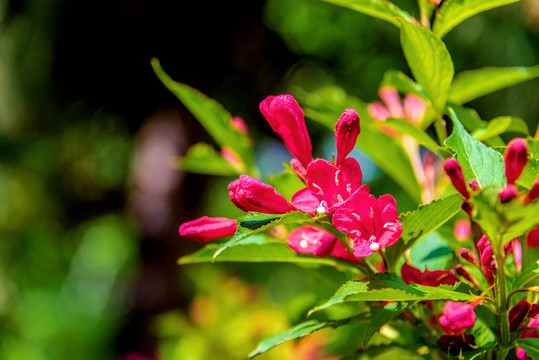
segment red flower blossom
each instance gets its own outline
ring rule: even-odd
[[[309,253],[319,257],[327,257],[332,251],[336,241],[335,237],[327,232],[310,226],[305,226],[296,229],[289,234],[288,241],[288,246],[298,253]]]
[[[346,158],[339,167],[328,161],[321,159],[317,159],[311,162],[306,171],[306,175],[308,183],[308,187],[299,191],[292,197],[291,201],[298,210],[308,213],[319,213],[328,214],[343,206],[356,191],[369,191],[368,185],[361,186],[362,176],[361,170],[356,160],[352,158]]]
[[[228,185],[230,199],[238,208],[244,211],[249,211],[260,212],[268,214],[283,214],[297,209],[291,204],[271,186],[263,183],[259,180],[245,175],[240,175],[239,179],[232,182]]]
[[[179,234],[183,237],[187,239],[201,242],[205,242],[222,237],[233,235],[237,229],[236,220],[225,218],[212,218],[205,216],[185,223],[183,223],[179,229]]]
[[[520,176],[522,172],[528,161],[527,148],[528,147],[527,143],[524,139],[520,138],[513,138],[508,144],[505,154],[504,158],[505,164],[505,172],[508,184],[513,184]]]
[[[446,173],[450,179],[453,185],[456,189],[465,199],[469,199],[470,195],[467,189],[463,174],[462,169],[460,165],[456,159],[450,158],[445,161],[444,166]]]
[[[332,221],[336,228],[346,233],[354,239],[353,244],[354,256],[359,257],[365,257],[383,248],[394,244],[399,238],[402,232],[402,225],[398,220],[398,214],[396,208],[396,201],[391,195],[387,194],[382,196],[378,199],[366,192],[362,191],[357,191],[350,199],[346,207],[338,210],[334,213]]]
[[[414,267],[407,264],[404,264],[401,269],[401,275],[403,279],[406,284],[418,284],[432,287],[436,287],[442,285],[453,285],[460,281],[454,275],[454,271],[452,270],[447,271],[443,270],[436,270],[432,271],[426,270],[422,272],[420,269]]]

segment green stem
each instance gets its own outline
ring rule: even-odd
[[[501,245],[501,241],[496,241],[496,249],[495,253],[498,270],[497,279],[497,300],[499,319],[501,327],[501,343],[500,350],[498,353],[498,359],[506,359],[508,353],[510,349],[510,342],[511,344],[508,313],[508,309],[509,305],[506,292],[505,258],[503,252],[503,246]]]
[[[438,118],[434,121],[434,125],[437,137],[440,144],[441,146],[444,142],[447,137],[447,132],[445,124],[442,116],[438,116]]]

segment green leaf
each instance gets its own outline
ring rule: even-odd
[[[421,87],[405,74],[399,70],[390,69],[385,72],[380,87],[390,86],[394,88],[401,93],[406,94],[411,93],[421,98],[426,98]]]
[[[323,0],[323,1],[344,7],[388,22],[398,27],[400,24],[397,18],[403,18],[409,21],[412,19],[412,16],[389,1],[385,0]]]
[[[523,339],[519,339],[516,341],[516,345],[526,351],[526,355],[529,356],[533,359],[539,359],[539,339],[533,338],[525,338]]]
[[[211,145],[204,143],[197,143],[189,148],[186,154],[183,158],[178,158],[176,163],[179,169],[187,172],[205,174],[226,176],[238,175],[242,173],[237,169],[236,169],[221,156]]]
[[[454,67],[449,53],[445,45],[438,37],[428,30],[418,25],[402,21],[401,32],[401,43],[405,57],[415,79],[422,87],[433,105],[435,110],[441,114],[443,112],[454,73]]]
[[[436,287],[429,287],[416,284],[408,285],[399,277],[392,273],[378,273],[371,276],[366,280],[352,280],[347,282],[340,287],[331,299],[325,303],[312,309],[309,314],[322,310],[334,305],[347,302],[362,301],[411,301],[442,300],[465,301],[472,300],[473,296],[469,294],[470,288],[461,283],[458,287],[443,285]]]
[[[473,132],[477,130],[488,126],[488,122],[482,120],[474,109],[468,108],[458,105],[452,103],[450,106],[454,111],[456,115],[459,120],[464,126],[469,133]],[[495,136],[484,141],[487,145],[492,146],[504,146],[505,144],[501,137]]]
[[[406,302],[391,302],[375,313],[372,319],[368,325],[366,334],[362,348],[366,348],[369,341],[376,331],[381,327],[393,319],[404,311],[408,307],[410,303]]]
[[[539,277],[539,260],[536,261],[536,262],[524,270],[514,281],[512,289],[517,289],[525,287],[527,285],[538,277]]]
[[[528,189],[531,189],[539,177],[539,160],[532,157],[528,159],[528,163],[524,169],[521,175],[517,180],[516,183]]]
[[[206,130],[221,147],[226,146],[234,150],[239,157],[244,160],[250,169],[252,166],[252,157],[251,140],[246,136],[231,126],[230,121],[233,116],[216,101],[208,97],[199,91],[185,84],[180,83],[173,80],[164,72],[158,60],[154,58],[151,62],[154,71],[163,84],[176,96],[197,119]]]
[[[482,141],[489,138],[502,134],[506,132],[515,132],[526,135],[529,135],[529,131],[526,123],[521,119],[516,117],[506,116],[502,116],[493,119],[488,122],[485,127],[475,130],[471,135],[477,140]]]
[[[247,359],[251,359],[258,355],[263,353],[284,342],[302,337],[321,329],[332,325],[332,322],[327,322],[314,320],[310,320],[299,324],[283,332],[272,337],[268,338],[264,340],[248,355]]]
[[[505,178],[505,174],[503,156],[493,149],[474,139],[463,127],[453,110],[449,109],[450,114],[453,121],[453,133],[445,140],[445,145],[452,149],[456,153],[456,157],[462,168],[466,180],[475,179],[483,187],[493,184],[500,187],[504,184]]]
[[[465,20],[479,13],[498,7],[520,1],[518,0],[446,0],[441,7],[433,26],[433,32],[440,37],[442,37],[452,29]]]
[[[464,71],[456,75],[449,93],[449,101],[458,104],[463,104],[480,97],[507,87],[511,86],[539,77],[539,65],[531,67],[509,67],[505,68],[487,67],[475,70]]]
[[[445,148],[439,147],[437,143],[426,133],[422,130],[410,123],[408,120],[400,118],[389,118],[382,122],[379,122],[380,126],[387,126],[398,131],[398,132],[402,134],[407,135],[415,139],[419,144],[424,146],[433,152],[444,158],[450,157],[450,155]]]
[[[292,263],[315,264],[329,266],[358,273],[358,267],[351,263],[332,257],[321,258],[308,254],[299,254],[289,248],[286,242],[275,240],[261,234],[257,234],[237,242],[221,252],[219,256],[214,257],[215,252],[220,248],[220,244],[208,244],[203,248],[192,254],[182,257],[177,261],[180,265],[200,263],[219,262],[279,262]]]
[[[225,250],[236,243],[246,238],[278,225],[300,222],[313,221],[310,215],[300,212],[291,212],[280,216],[273,214],[249,213],[244,216],[239,218],[237,222],[238,226],[238,230],[237,231],[228,242],[224,243],[220,248],[216,250],[213,256],[214,260]]]

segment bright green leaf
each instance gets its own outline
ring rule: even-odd
[[[505,174],[503,156],[493,149],[474,139],[463,127],[453,110],[449,109],[451,117],[453,121],[453,133],[445,140],[445,145],[452,149],[456,153],[456,157],[462,168],[466,180],[476,179],[481,186],[485,187],[492,184],[501,187],[505,180]]]
[[[252,167],[252,159],[251,140],[246,136],[229,125],[232,115],[226,110],[216,101],[208,97],[199,91],[187,85],[172,80],[163,70],[158,60],[154,58],[151,62],[154,71],[161,81],[186,107],[197,119],[206,130],[221,147],[226,146],[235,151],[240,158],[246,161],[248,167]]]
[[[437,287],[429,287],[416,284],[408,285],[399,277],[392,273],[378,273],[371,276],[366,280],[352,280],[347,282],[340,287],[331,299],[325,303],[312,309],[310,313],[322,310],[334,305],[347,302],[362,301],[414,301],[437,300],[444,300],[463,301],[474,300],[473,296],[469,294],[470,288],[463,284],[456,287],[444,285]]]
[[[526,123],[521,119],[516,117],[506,116],[502,116],[493,119],[488,122],[486,126],[480,129],[475,130],[471,135],[477,140],[482,141],[491,137],[502,134],[506,132],[514,132],[526,135],[529,135],[529,131]]]
[[[467,131],[471,133],[477,130],[488,126],[488,121],[483,121],[474,109],[468,108],[458,105],[454,104],[450,104],[451,109],[453,109],[458,119],[463,124]],[[488,139],[485,139],[484,143],[490,146],[504,146],[505,143],[500,136],[494,136]]]
[[[408,120],[401,118],[387,118],[384,122],[380,122],[380,126],[386,126],[396,130],[403,135],[407,135],[415,139],[419,144],[424,146],[433,152],[444,158],[446,158],[450,156],[446,149],[439,147],[437,143],[424,131],[420,129],[412,124]]]
[[[226,176],[238,175],[242,173],[236,169],[221,156],[211,145],[204,143],[197,143],[189,148],[186,154],[183,158],[177,158],[177,165],[179,169],[187,172],[205,174]]]
[[[446,0],[441,7],[433,26],[433,32],[442,37],[452,29],[465,20],[479,13],[498,7],[520,1],[518,0]]]
[[[539,77],[539,65],[531,67],[509,67],[505,68],[487,67],[475,70],[464,71],[456,75],[449,93],[449,101],[458,104],[463,104],[480,97],[507,87],[511,86]]]
[[[323,0],[323,1],[344,7],[388,22],[396,26],[401,26],[397,18],[403,18],[409,21],[412,18],[410,14],[398,7],[389,1],[385,0]]]
[[[441,114],[443,112],[454,73],[454,67],[449,53],[445,45],[438,37],[428,30],[418,25],[406,22],[401,20],[402,25],[401,30],[401,43],[405,57],[415,79],[422,87],[436,110]]]

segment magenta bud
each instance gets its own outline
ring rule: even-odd
[[[536,227],[536,228],[529,231],[526,236],[526,243],[527,247],[532,248],[539,248],[539,226]]]
[[[481,189],[479,184],[476,179],[471,179],[468,183],[468,184],[473,192],[477,192]]]
[[[523,299],[510,309],[509,314],[510,332],[517,330],[526,317],[528,313],[532,306],[525,300]]]
[[[476,318],[474,310],[478,303],[476,302],[471,304],[449,301],[444,305],[443,314],[439,318],[439,322],[442,327],[442,330],[448,335],[460,335],[464,329],[469,328],[474,326]]]
[[[473,286],[479,287],[479,284],[475,278],[470,274],[467,271],[461,264],[457,264],[455,268],[458,275],[459,275],[465,279],[473,284],[475,285]]]
[[[538,198],[539,198],[539,176],[536,181],[527,195],[524,200],[525,203],[530,203]]]
[[[339,166],[344,160],[349,153],[353,150],[360,132],[360,121],[359,116],[355,110],[351,109],[345,109],[335,126],[335,138],[337,150],[337,160],[336,165]]]
[[[223,237],[233,235],[237,229],[236,220],[225,218],[212,218],[205,216],[182,224],[179,229],[179,234],[184,238],[200,242],[204,242]]]
[[[520,138],[515,138],[510,141],[506,150],[504,158],[505,162],[505,172],[507,179],[508,184],[513,184],[520,176],[522,172],[528,161],[527,147],[528,147],[527,143],[524,139]]]
[[[312,147],[310,139],[305,123],[303,111],[292,95],[280,95],[278,96],[269,96],[260,103],[260,110],[274,131],[279,134],[290,153],[300,161],[305,169],[312,160]]]
[[[427,269],[423,271],[407,264],[404,264],[401,269],[401,275],[403,279],[406,284],[418,284],[426,286],[435,287],[442,285],[453,285],[460,280],[454,276],[454,270],[445,271],[447,270],[437,270],[431,271]]]
[[[468,262],[474,265],[478,265],[478,264],[475,258],[468,249],[463,248],[459,250],[459,253],[462,258]]]
[[[477,245],[480,255],[480,263],[484,274],[486,278],[490,285],[494,285],[494,277],[497,272],[497,265],[495,261],[492,247],[487,237],[488,236],[483,235],[481,239],[478,241]]]
[[[453,185],[456,189],[465,199],[469,199],[470,195],[466,187],[466,185],[462,171],[462,169],[460,165],[456,159],[451,158],[444,161],[444,168]]]
[[[518,196],[518,193],[516,189],[513,184],[510,183],[498,193],[500,200],[500,202],[505,204],[509,202]]]
[[[313,254],[318,257],[325,257],[331,254],[335,244],[336,240],[334,236],[327,232],[310,226],[304,226],[292,231],[289,235],[288,246],[298,253],[308,253]]]
[[[291,204],[271,186],[263,183],[259,180],[242,174],[238,179],[228,185],[230,200],[240,209],[244,211],[251,211],[269,214],[283,214],[292,211],[296,211],[295,207]]]
[[[237,116],[234,116],[230,121],[230,125],[241,133],[245,135],[246,136],[248,136],[248,128],[245,122],[241,117]]]

